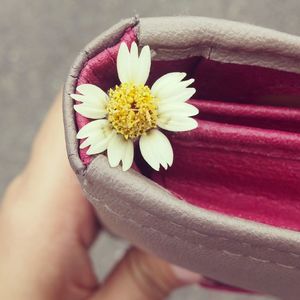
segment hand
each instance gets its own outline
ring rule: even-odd
[[[59,300],[94,300],[125,299],[132,300],[163,299],[174,289],[183,285],[198,282],[201,277],[188,271],[172,266],[161,260],[144,253],[136,249],[131,249],[115,268],[102,285],[98,284],[88,252],[100,229],[99,224],[89,203],[84,198],[79,184],[68,163],[65,150],[61,108],[61,96],[59,96],[47,116],[34,142],[30,159],[22,173],[10,184],[3,199],[0,212],[0,298],[7,300]]]

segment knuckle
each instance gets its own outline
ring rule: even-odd
[[[127,268],[129,275],[136,286],[145,297],[151,299],[164,299],[172,290],[178,286],[178,282],[173,275],[168,265],[168,264],[157,258],[150,256],[143,252],[139,250],[135,249],[131,249],[127,254],[128,256],[126,260],[128,265]]]

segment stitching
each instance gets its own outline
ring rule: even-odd
[[[296,266],[287,265],[276,262],[269,260],[260,259],[252,256],[247,256],[239,253],[235,253],[227,250],[223,250],[210,248],[198,243],[193,243],[189,241],[185,241],[180,238],[180,237],[162,232],[152,227],[144,226],[127,217],[126,218],[113,210],[106,204],[104,204],[104,208],[110,213],[128,222],[129,222],[138,227],[143,228],[148,231],[154,231],[154,232],[167,237],[170,237],[179,241],[179,242],[183,242],[190,245],[196,246],[201,249],[202,248],[210,250],[216,250],[220,251],[225,254],[228,255],[236,257],[243,257],[249,259],[250,259],[256,262],[274,265],[276,265],[280,267],[292,270],[296,270],[300,271],[300,268]]]
[[[295,258],[300,258],[300,254],[280,250],[269,247],[262,247],[245,242],[239,242],[238,240],[226,238],[226,237],[215,235],[210,235],[203,233],[200,232],[194,229],[187,228],[184,226],[175,222],[168,220],[169,223],[174,225],[180,228],[184,229],[184,231],[192,233],[205,238],[215,238],[220,240],[238,243],[245,246],[249,247],[254,247],[260,249],[264,249],[275,252],[276,253],[281,253],[287,255],[289,255]],[[139,226],[147,229],[148,227],[139,224],[133,220],[117,214],[118,213],[114,213],[116,214],[125,220],[129,220]],[[84,188],[83,187],[83,191],[95,201],[100,202],[98,198],[97,198],[89,192]],[[143,212],[155,218],[159,218],[156,215],[152,214],[145,210],[140,207],[138,208],[141,210],[143,210]],[[229,252],[233,255],[238,255],[248,258],[246,257],[251,257],[253,256],[244,256],[240,254]],[[106,210],[112,210],[106,205],[108,204],[104,204],[104,207],[107,206]],[[182,242],[186,242],[179,237],[175,236],[177,238]],[[300,270],[300,266],[299,268],[291,266],[286,266],[288,267],[298,269]],[[161,233],[161,232],[154,228],[150,227],[149,226],[150,230],[151,228],[156,231]],[[275,264],[282,265],[282,264],[270,261],[270,262]],[[173,235],[165,234],[171,237],[173,237]],[[226,253],[226,250],[220,250],[225,253]],[[257,258],[253,257],[254,260]],[[187,242],[190,243],[191,245],[191,242]]]
[[[188,232],[190,232],[202,237],[209,238],[216,238],[223,241],[226,241],[238,243],[244,246],[250,247],[254,247],[262,249],[266,249],[275,252],[290,255],[297,258],[300,258],[300,254],[289,252],[284,251],[268,247],[265,247],[265,248],[255,245],[245,242],[241,242],[235,239],[230,239],[222,236],[214,235],[209,235],[198,231],[194,229],[187,228],[184,226],[173,221],[169,220],[167,221],[172,224],[174,224],[173,225],[183,229]],[[99,199],[93,195],[85,189],[84,190],[85,194],[86,193],[96,201],[99,202]],[[149,212],[140,207],[139,208],[144,211],[143,212],[153,217],[158,218],[156,215],[152,214]]]
[[[159,52],[163,52],[175,50],[180,51],[185,51],[189,52],[193,51],[197,53],[199,56],[199,49],[205,49],[221,47],[220,49],[224,49],[227,51],[231,51],[233,52],[231,48],[229,47],[225,47],[216,43],[211,42],[209,43],[203,43],[199,42],[190,46],[180,46],[182,47],[168,46],[167,47],[159,46],[153,47],[152,49],[159,53]],[[287,53],[289,54],[283,53],[285,54],[279,54],[272,51],[268,51],[264,53],[265,52],[261,51],[259,56],[264,55],[265,55],[265,53],[273,55],[277,58],[280,57],[285,57],[285,58],[294,60],[299,58],[297,58],[294,54]],[[246,49],[238,49],[241,50],[244,54],[248,54],[253,52]],[[264,49],[259,49],[262,50]],[[200,55],[201,57],[201,52]]]

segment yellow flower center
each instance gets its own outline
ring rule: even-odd
[[[157,99],[153,97],[148,86],[140,85],[136,85],[133,83],[122,83],[120,86],[116,85],[115,88],[109,90],[109,99],[107,104],[108,120],[113,128],[127,139],[134,139],[140,136],[150,129],[155,128],[157,123],[158,110]]]

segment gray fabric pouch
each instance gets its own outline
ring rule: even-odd
[[[92,68],[95,63],[95,77],[105,80],[114,74],[98,71],[95,59],[101,60],[100,53],[106,52],[113,57],[113,48],[125,34],[134,34],[138,46],[149,45],[153,52],[153,62],[173,62],[200,57],[206,61],[213,61],[215,65],[204,64],[207,68],[202,69],[203,83],[203,99],[220,96],[228,100],[216,87],[209,89],[211,78],[217,79],[217,75],[224,66],[229,69],[228,82],[235,76],[234,65],[251,67],[251,74],[257,74],[254,68],[259,67],[265,70],[261,78],[253,78],[259,85],[273,69],[286,75],[292,83],[289,90],[280,78],[274,77],[278,84],[273,95],[254,95],[258,101],[266,101],[263,112],[259,115],[261,106],[252,106],[241,96],[232,110],[217,120],[223,134],[231,130],[226,124],[233,122],[228,116],[237,107],[245,114],[249,113],[243,121],[243,129],[231,134],[231,144],[224,138],[221,144],[234,153],[241,149],[252,149],[251,157],[247,155],[248,167],[251,171],[252,157],[262,157],[261,150],[270,156],[260,161],[260,171],[251,177],[256,178],[261,176],[258,181],[252,180],[247,186],[251,199],[262,200],[254,202],[257,207],[266,200],[282,206],[282,214],[288,209],[280,201],[280,196],[297,209],[300,193],[295,181],[300,175],[300,165],[295,165],[299,158],[298,153],[297,111],[300,101],[300,38],[286,34],[250,25],[227,21],[196,17],[167,17],[124,20],[101,35],[85,47],[72,66],[66,82],[64,94],[64,119],[68,156],[71,164],[79,179],[87,199],[92,203],[102,223],[112,232],[130,241],[135,245],[153,253],[171,262],[223,283],[244,289],[274,295],[284,299],[297,300],[300,294],[300,237],[296,215],[293,225],[281,226],[275,216],[265,216],[258,220],[248,217],[243,206],[238,214],[233,207],[227,215],[226,203],[216,209],[213,201],[219,201],[221,186],[215,187],[208,193],[212,209],[205,203],[205,196],[200,204],[185,201],[184,197],[133,169],[126,172],[109,166],[105,155],[96,155],[89,162],[79,150],[79,142],[76,138],[78,124],[73,108],[74,103],[70,96],[85,75],[87,81],[92,81],[92,76],[87,67]],[[214,143],[216,149],[216,142],[210,142],[220,133],[213,134],[211,122],[215,115],[206,115],[210,126],[205,128],[198,139],[208,147]],[[280,176],[278,186],[265,174],[276,165]],[[242,163],[236,154],[231,162],[233,168],[226,171],[228,178],[235,178],[235,164]],[[276,97],[281,90],[283,96],[287,95],[288,111],[280,112],[280,97]],[[259,125],[266,134],[252,134],[252,121],[257,115]],[[233,198],[228,181],[222,181],[225,200]],[[201,180],[210,186],[214,185],[212,173],[206,174]],[[281,116],[275,125],[264,117],[277,114]],[[236,203],[240,206],[243,199],[242,192],[235,192]],[[266,184],[274,192],[271,197],[267,196]],[[205,82],[205,70],[212,76]],[[210,101],[202,110],[211,108]],[[214,67],[217,73],[211,73]],[[240,141],[240,136],[247,137]],[[100,61],[102,68],[106,65]],[[240,112],[238,120],[242,118]]]

